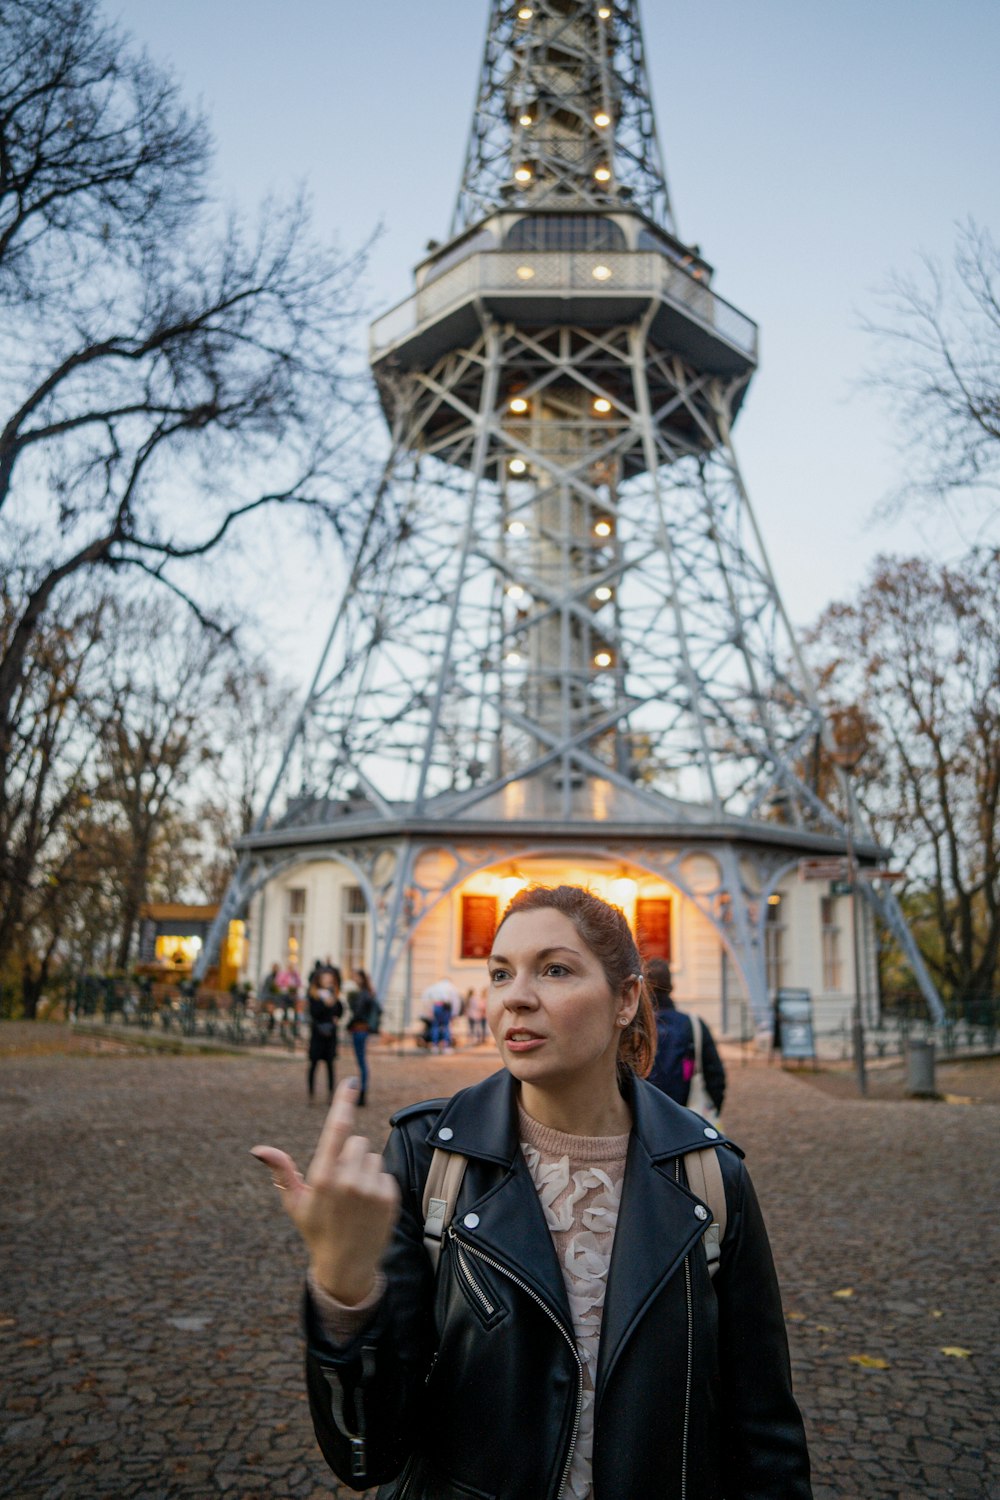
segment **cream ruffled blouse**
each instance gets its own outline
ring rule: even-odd
[[[584,1391],[580,1424],[567,1490],[576,1500],[588,1500],[592,1492],[592,1466],[595,1386],[601,1328],[607,1280],[623,1184],[629,1136],[583,1137],[567,1135],[543,1126],[519,1109],[520,1144],[555,1246],[567,1290],[579,1354],[584,1366]]]

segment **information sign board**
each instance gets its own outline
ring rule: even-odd
[[[784,1058],[801,1059],[815,1059],[815,1048],[811,992],[804,989],[779,989],[777,993],[776,1010],[776,1045]]]

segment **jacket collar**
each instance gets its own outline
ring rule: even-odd
[[[517,1119],[518,1086],[510,1073],[503,1067],[482,1082],[457,1093],[435,1119],[427,1139],[429,1145],[511,1167],[519,1154]],[[725,1141],[723,1133],[643,1080],[631,1078],[627,1097],[633,1117],[633,1131],[651,1162],[668,1161],[686,1153]],[[727,1142],[739,1155],[744,1154]]]

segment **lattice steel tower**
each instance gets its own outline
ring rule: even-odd
[[[704,911],[736,962],[758,1021],[768,1014],[763,935],[767,896],[803,855],[844,852],[852,801],[844,779],[822,791],[823,717],[780,599],[731,443],[732,427],[756,366],[757,327],[712,290],[712,267],[677,233],[657,142],[636,0],[536,0],[520,5],[493,0],[475,116],[450,237],[416,267],[416,292],[372,326],[370,361],[391,435],[391,452],[325,652],[265,816],[248,842],[219,924],[273,871],[318,854],[349,863],[366,894],[373,924],[375,981],[383,990],[417,922],[455,884],[510,852],[597,851],[663,877]],[[917,958],[893,902],[866,882],[867,893]],[[419,872],[429,849],[448,851],[429,884]],[[859,831],[858,856],[874,868],[880,851]],[[279,810],[278,791],[298,793]]]

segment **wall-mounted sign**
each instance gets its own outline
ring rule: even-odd
[[[849,866],[847,858],[836,856],[817,858],[800,859],[798,867],[799,878],[805,880],[846,880],[849,876]]]

